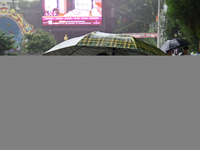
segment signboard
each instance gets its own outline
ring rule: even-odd
[[[132,36],[136,38],[157,38],[157,35],[159,34],[155,33],[121,33],[123,34],[127,34]]]
[[[43,26],[60,26],[58,25],[67,26],[73,26],[86,25],[91,26],[91,25],[95,26],[99,26],[102,25],[102,0],[42,0],[43,7],[43,11],[42,20]]]
[[[24,18],[23,15],[17,13],[14,9],[10,9],[5,1],[1,2],[0,3],[0,29],[3,30],[7,31],[7,34],[10,36],[16,36],[12,39],[15,40],[14,47],[15,48],[11,50],[15,50],[20,51],[22,48],[21,42],[23,41],[24,37],[25,34],[29,34],[37,32],[36,31],[33,26],[34,25],[29,24]]]

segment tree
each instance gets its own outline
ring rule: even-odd
[[[199,20],[200,14],[200,5],[199,1],[195,0],[166,0],[166,3],[168,7],[167,15],[168,17],[168,23],[170,24],[177,23],[179,27],[183,37],[184,37],[190,42],[192,49],[193,49],[197,50],[198,44],[200,40],[200,18]]]
[[[23,44],[24,50],[28,52],[29,53],[33,54],[38,53],[42,53],[46,51],[55,46],[57,42],[54,36],[51,32],[47,32],[46,30],[38,29],[37,29],[36,33],[29,34],[25,34],[25,38],[24,38],[26,42]]]
[[[111,3],[115,4],[116,13],[116,17],[118,17],[118,27],[116,31],[114,32],[148,32],[150,24],[156,21],[156,17],[158,9],[158,1],[156,0],[130,0],[126,1],[126,0],[121,1],[117,0],[112,0],[113,2]]]
[[[18,5],[19,8],[22,9],[28,9],[30,6],[30,2],[26,0],[19,0]]]
[[[11,36],[7,35],[7,31],[1,30],[0,31],[0,55],[4,55],[6,50],[9,50],[13,48],[15,46],[13,45],[15,41],[12,39],[16,36]]]
[[[165,30],[165,34],[168,40],[174,39],[175,37],[176,34],[179,38],[181,36],[177,33],[180,33],[180,27],[177,21],[172,22],[169,16],[167,16],[167,19],[166,24],[167,22]]]
[[[25,9],[26,10],[31,8],[34,9],[40,9],[40,1],[35,0],[33,1],[23,0],[19,0],[18,5],[19,8],[21,9]]]
[[[15,3],[13,2],[16,0],[12,0],[12,3],[10,5],[10,9],[15,9],[16,7]]]

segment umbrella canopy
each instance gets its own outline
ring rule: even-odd
[[[95,31],[80,37],[73,38],[69,40],[63,42],[57,45],[51,49],[45,52],[43,55],[97,55],[101,53],[106,53],[109,55],[165,55],[165,53],[155,46],[151,45],[147,43],[137,39],[130,35],[120,34],[115,34],[105,33],[97,31]]]
[[[176,39],[168,40],[162,45],[160,49],[165,53],[170,50],[178,48],[189,45],[189,43],[185,40],[182,39],[182,38],[178,38]]]

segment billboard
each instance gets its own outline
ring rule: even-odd
[[[74,26],[84,26],[82,25],[89,26],[101,26],[102,24],[102,0],[42,0],[42,7],[43,11],[42,18],[42,22],[43,26],[53,27],[54,26],[67,26],[65,27]]]

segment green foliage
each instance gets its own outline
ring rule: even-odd
[[[175,34],[177,34],[178,37],[178,32],[180,31],[180,27],[178,21],[176,20],[175,19],[173,23],[169,17],[167,17],[167,24],[165,30],[165,34],[168,40],[174,39],[175,38]]]
[[[18,56],[20,54],[12,53],[8,53],[7,56]]]
[[[20,0],[18,3],[18,7],[22,9],[29,9],[27,8],[36,9],[40,9],[40,1],[34,0],[36,1],[30,1],[30,2],[26,0]]]
[[[166,5],[167,3],[168,7],[167,15],[169,19],[168,22],[169,29],[170,28],[170,24],[177,23],[181,31],[183,37],[190,42],[190,48],[191,46],[193,50],[197,49],[198,45],[198,43],[200,40],[200,18],[199,20],[200,14],[200,5],[199,1],[195,0],[166,0]]]
[[[148,43],[157,47],[157,41],[153,38],[145,38],[143,41]]]
[[[15,41],[12,39],[16,36],[11,36],[7,35],[7,32],[3,30],[0,30],[0,55],[4,55],[6,50],[9,50],[13,48],[15,46],[13,45]]]
[[[149,26],[152,22],[156,22],[156,17],[158,9],[158,1],[156,0],[130,0],[127,2],[124,0],[118,1],[120,0],[111,0],[114,5],[115,3],[116,14],[116,18],[117,16],[118,20],[116,24],[118,24],[118,27],[116,31],[114,32],[148,32],[149,28]]]
[[[30,2],[26,0],[20,0],[18,3],[18,7],[22,9],[26,9],[30,7]]]
[[[35,9],[40,9],[40,1],[31,1],[30,4],[30,8]]]
[[[12,0],[12,3],[10,5],[10,9],[15,9],[16,7],[16,3],[15,5],[14,0]]]
[[[31,54],[42,53],[46,51],[55,46],[57,42],[53,34],[41,29],[39,29],[35,32],[37,33],[29,34],[25,34],[25,41],[28,41],[24,43],[23,42],[23,46],[24,50]]]

